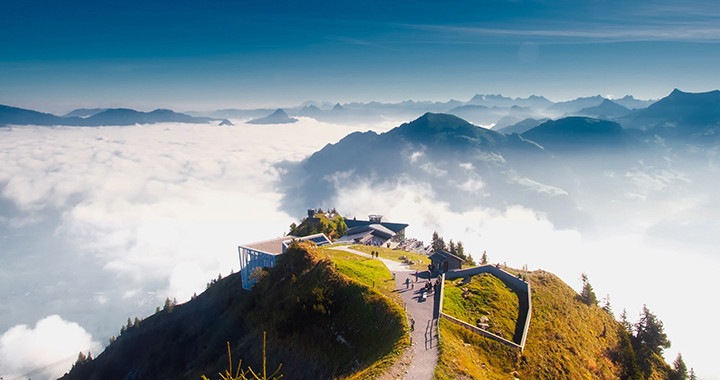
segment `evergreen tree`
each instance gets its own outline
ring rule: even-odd
[[[433,251],[435,252],[443,250],[446,250],[446,246],[444,241],[442,237],[435,231],[433,233],[431,246]]]
[[[466,256],[464,250],[463,242],[459,241],[456,243],[456,248],[457,254],[460,258],[461,257],[465,258]],[[468,257],[469,259],[469,256]]]
[[[132,321],[130,317],[128,317],[127,324],[127,329],[129,329],[133,327],[133,325]]]
[[[473,255],[468,254],[466,260],[466,264],[470,266],[476,266],[476,264],[472,256]]]
[[[481,257],[481,265],[486,265],[488,262],[488,258],[486,252],[487,251],[483,251],[483,253]]]
[[[457,256],[457,252],[455,244],[452,239],[450,239],[449,244],[449,253],[450,253]]]
[[[687,368],[682,357],[681,353],[679,353],[673,363],[673,368],[670,373],[669,380],[688,380],[688,375]]]
[[[87,357],[85,355],[81,350],[79,353],[75,364],[77,365],[85,363],[87,361]]]
[[[297,236],[297,229],[298,227],[295,222],[291,223],[290,228],[289,235]]]
[[[137,327],[138,327],[141,321],[140,320],[138,317],[135,317],[134,322],[134,326]]]
[[[597,298],[594,292],[592,287],[589,282],[588,277],[585,273],[581,273],[581,280],[583,284],[582,290],[580,294],[580,300],[587,305],[594,306],[598,304]]]
[[[636,325],[635,325],[636,337],[641,344],[650,351],[658,355],[662,355],[663,350],[670,347],[671,343],[664,332],[663,323],[648,309],[646,305],[643,305],[643,310],[641,313],[640,319]]]
[[[169,297],[167,297],[164,304],[163,310],[167,310],[171,314],[174,308],[174,307],[177,303],[176,299],[170,300]]]
[[[639,364],[628,333],[621,330],[620,335],[619,356],[622,367],[622,371],[619,377],[624,380],[642,380],[643,378]]]
[[[609,293],[603,300],[603,307],[602,307],[604,311],[611,315],[613,315],[613,314],[610,302],[610,298]]]
[[[694,368],[691,368],[689,375],[689,380],[697,380],[697,377],[694,371]]]
[[[335,219],[335,230],[337,233],[338,237],[344,237],[347,231],[347,226],[342,217],[338,215]]]
[[[633,331],[633,325],[628,321],[626,308],[623,308],[623,310],[620,316],[620,322],[623,327],[624,327],[625,331],[632,335]]]

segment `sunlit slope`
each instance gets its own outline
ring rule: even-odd
[[[274,370],[281,362],[283,378],[302,379],[317,379],[341,377],[380,373],[384,364],[390,363],[403,345],[406,325],[402,308],[381,293],[338,272],[333,261],[318,254],[313,246],[299,243],[288,250],[250,292],[242,291],[239,273],[232,275],[215,283],[206,291],[191,301],[148,317],[137,326],[131,327],[94,360],[75,367],[64,379],[199,379],[203,373],[211,377],[227,368],[226,340],[230,342],[233,358],[243,359],[243,367],[262,368],[262,333],[267,332],[268,341],[267,348],[268,367]]]
[[[511,379],[515,376],[521,379],[610,379],[627,378],[625,368],[627,358],[623,356],[621,342],[625,331],[612,315],[599,306],[588,306],[580,301],[576,292],[556,276],[545,271],[536,271],[529,274],[532,291],[532,316],[526,345],[522,354],[515,350],[495,341],[480,336],[444,320],[440,322],[441,346],[439,363],[434,376],[438,379]],[[444,311],[475,325],[482,315],[489,316],[491,329],[509,337],[515,326],[510,326],[517,311],[517,295],[501,281],[486,275],[467,283],[448,286],[446,290]],[[667,364],[656,360],[653,378],[658,378],[668,370]]]

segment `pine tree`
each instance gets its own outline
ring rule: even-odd
[[[633,326],[629,321],[627,317],[627,313],[626,308],[623,308],[623,310],[620,316],[620,322],[623,327],[624,327],[625,331],[632,335],[633,332]]]
[[[694,368],[691,368],[689,376],[689,380],[697,380],[697,377],[694,371]]]
[[[432,250],[435,252],[443,250],[447,249],[446,248],[443,238],[439,236],[439,235],[436,230],[435,232],[434,230],[432,237],[432,244],[431,242]]]
[[[610,298],[609,293],[603,300],[603,307],[602,307],[604,311],[611,315],[613,315],[613,314],[610,302]]]
[[[620,332],[620,344],[619,348],[620,350],[619,354],[622,365],[621,379],[634,380],[642,380],[643,378],[640,366],[631,342],[629,334],[625,332]]]
[[[134,326],[137,327],[138,327],[141,321],[140,320],[138,317],[135,317],[134,322]]]
[[[483,251],[483,253],[481,257],[481,263],[482,265],[486,265],[488,263],[488,259],[486,251]]]
[[[460,241],[459,240],[456,244],[456,248],[457,254],[458,256],[463,258],[467,257],[465,255],[463,243]]]
[[[671,343],[664,332],[664,327],[662,321],[660,320],[648,309],[644,304],[640,319],[636,325],[635,325],[636,337],[640,343],[650,351],[658,355],[662,355],[663,350],[670,347]]]
[[[127,324],[127,328],[128,330],[133,327],[133,325],[132,321],[130,317],[128,317]]]
[[[679,353],[673,363],[673,368],[670,373],[669,380],[687,380],[688,378],[687,368],[682,357],[681,353]]]
[[[587,305],[592,306],[596,306],[598,302],[595,294],[592,287],[589,282],[588,277],[585,273],[581,273],[581,280],[583,284],[582,290],[580,294],[580,300]]]
[[[455,244],[452,239],[450,239],[449,244],[449,253],[450,253],[457,256],[458,252],[457,252]]]
[[[466,260],[466,264],[470,266],[476,266],[476,264],[472,256],[473,255],[468,254]]]

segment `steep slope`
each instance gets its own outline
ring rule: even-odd
[[[609,121],[583,117],[569,117],[557,120],[548,121],[522,134],[523,138],[533,141],[553,151],[560,152],[583,150],[617,150],[627,148],[638,142],[617,123]]]
[[[337,271],[333,262],[320,256],[311,244],[293,244],[250,292],[242,291],[240,275],[236,274],[214,283],[207,291],[185,304],[161,311],[130,328],[93,360],[76,367],[62,379],[199,379],[203,373],[211,377],[227,367],[226,342],[230,342],[233,358],[243,358],[243,367],[262,368],[262,334],[266,331],[268,342],[268,366],[274,370],[280,363],[285,378],[302,379],[324,379],[347,375],[371,365],[394,350],[402,337],[406,326],[402,309],[377,291],[349,279]]]
[[[511,379],[515,377],[522,379],[607,379],[628,378],[628,358],[623,351],[628,341],[626,332],[610,313],[597,306],[589,306],[579,301],[577,293],[555,275],[542,271],[534,271],[528,276],[532,289],[532,317],[525,349],[521,355],[513,349],[443,320],[440,324],[441,343],[439,363],[435,374],[438,379]],[[484,313],[497,314],[503,310],[495,310],[493,305],[512,304],[514,295],[497,291],[489,309],[487,304],[480,307]],[[655,379],[665,378],[670,367],[658,357],[653,360],[650,378]]]
[[[644,109],[631,114],[619,121],[627,128],[672,128],[676,134],[686,135],[700,132],[700,131],[720,126],[720,90],[702,93],[688,93],[675,89],[671,94]]]
[[[627,108],[608,99],[605,99],[599,106],[585,108],[577,112],[578,115],[581,115],[604,119],[620,117],[628,114],[632,111]]]
[[[500,133],[509,134],[516,133],[521,134],[546,122],[550,120],[546,118],[540,119],[527,118],[515,124],[504,127],[496,130]]]

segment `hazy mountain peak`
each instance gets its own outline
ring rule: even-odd
[[[251,120],[245,123],[250,124],[282,124],[295,123],[299,119],[291,118],[283,109],[279,108],[271,114],[265,117]]]

